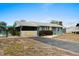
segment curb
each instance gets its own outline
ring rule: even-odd
[[[60,50],[62,50],[69,53],[73,54],[75,56],[79,56],[79,53],[78,53],[68,50],[61,48],[54,46],[55,47]]]

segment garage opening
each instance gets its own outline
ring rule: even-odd
[[[54,33],[51,31],[39,31],[39,36],[43,36],[52,35]]]

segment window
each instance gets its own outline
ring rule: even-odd
[[[60,31],[60,28],[58,28],[58,31]]]
[[[35,31],[37,30],[37,27],[28,26],[24,26],[23,25],[22,30],[27,31],[25,30],[32,31],[32,30]]]

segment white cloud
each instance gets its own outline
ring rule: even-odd
[[[53,4],[54,3],[46,3],[42,5],[42,8],[44,11],[48,11],[49,9]]]

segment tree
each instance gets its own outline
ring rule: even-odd
[[[9,33],[10,31],[11,35],[16,36],[20,36],[20,32],[16,30],[16,26],[15,28],[16,24],[15,22],[14,25],[9,28]]]
[[[63,26],[62,21],[58,21],[52,20],[51,23],[53,24],[57,24],[62,26],[62,24]]]
[[[7,24],[5,22],[1,21],[0,23],[0,27],[2,30],[0,31],[5,32],[7,38],[8,34],[7,27],[6,28]]]
[[[1,23],[0,21],[0,26],[6,26],[7,24],[6,23],[2,21]]]
[[[76,27],[79,26],[79,23],[77,23]]]

